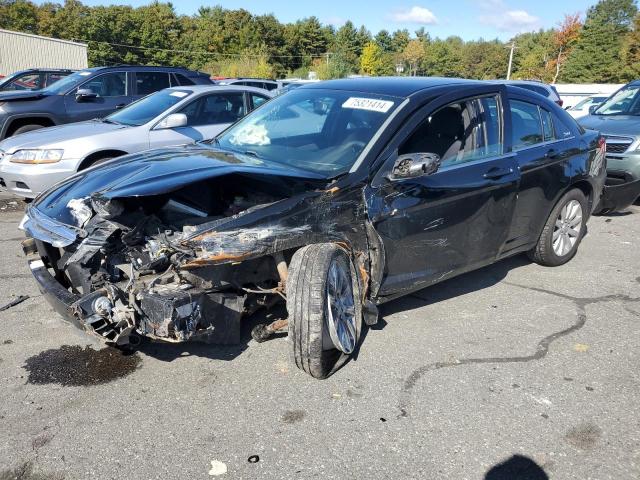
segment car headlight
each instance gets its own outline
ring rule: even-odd
[[[47,164],[59,162],[62,158],[64,150],[54,149],[25,149],[23,150],[18,150],[10,156],[10,162],[14,163],[31,164]]]

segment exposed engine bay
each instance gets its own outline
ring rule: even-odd
[[[284,298],[287,239],[301,236],[312,227],[286,228],[275,219],[261,218],[260,226],[236,227],[257,211],[310,189],[309,181],[286,179],[277,176],[233,174],[191,184],[177,190],[159,195],[109,199],[97,194],[69,201],[67,207],[74,220],[75,240],[48,239],[31,219],[36,212],[26,215],[23,227],[33,238],[25,241],[25,251],[37,252],[58,282],[79,298],[72,306],[73,314],[84,326],[119,346],[134,343],[139,335],[174,342],[193,340],[223,344],[239,343],[240,339],[240,318],[262,307],[268,307]]]

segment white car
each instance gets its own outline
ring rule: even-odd
[[[86,168],[119,156],[159,147],[193,143],[214,137],[256,107],[273,97],[273,93],[262,89],[243,86],[194,85],[190,86],[168,88],[150,95],[104,118],[100,119],[45,128],[11,137],[0,142],[0,186],[19,197],[32,198],[56,183]]]
[[[589,109],[592,106],[597,106],[604,102],[608,97],[608,96],[597,95],[588,97],[582,100],[574,106],[568,108],[567,111],[573,118],[579,118],[590,114]]]

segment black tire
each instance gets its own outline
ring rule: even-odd
[[[43,125],[35,124],[29,124],[20,127],[13,132],[12,136],[13,136],[31,131],[43,128],[45,127]]]
[[[293,360],[297,367],[317,379],[327,378],[342,366],[351,357],[333,346],[327,325],[328,319],[327,281],[329,269],[333,262],[338,262],[339,268],[346,269],[351,280],[354,303],[355,321],[355,349],[360,341],[362,321],[361,289],[353,264],[345,250],[334,244],[313,244],[302,248],[295,252],[289,266],[289,272],[287,282],[287,308],[289,315],[289,338]]]
[[[583,192],[577,189],[573,189],[563,195],[551,212],[547,221],[543,229],[537,244],[528,254],[529,258],[540,265],[547,266],[559,266],[565,264],[574,257],[581,241],[586,231],[586,222],[588,215],[587,208],[588,202]],[[554,251],[553,244],[553,236],[557,221],[562,210],[571,200],[576,200],[580,205],[582,209],[582,219],[580,225],[580,229],[574,244],[568,252],[563,255],[559,255]]]

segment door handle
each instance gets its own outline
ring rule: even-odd
[[[498,179],[507,175],[509,175],[513,173],[513,168],[504,168],[494,167],[487,172],[482,175],[486,179]]]
[[[552,159],[557,157],[558,156],[558,152],[555,149],[551,148],[546,152],[545,157],[550,158]]]
[[[116,105],[115,109],[116,108],[117,109],[121,109],[127,105],[124,103]]]

